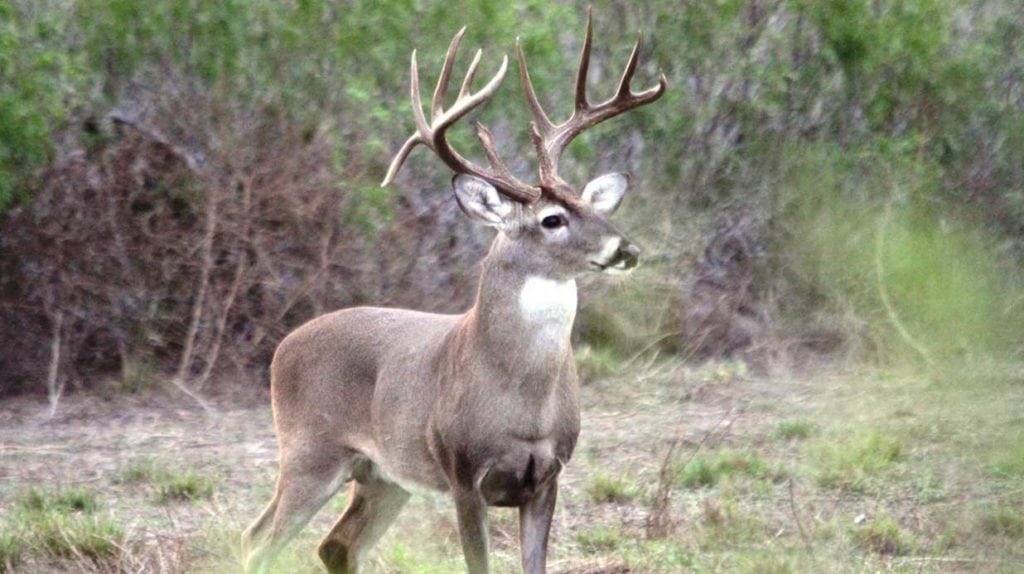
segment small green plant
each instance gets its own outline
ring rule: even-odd
[[[717,499],[709,497],[704,499],[702,503],[702,516],[700,534],[701,546],[706,549],[714,549],[730,545],[743,544],[753,542],[764,536],[766,528],[763,522],[754,515],[746,511],[735,501],[729,501],[721,502]]]
[[[869,523],[855,530],[853,534],[854,541],[864,550],[884,555],[900,555],[908,553],[911,546],[909,538],[895,521],[886,516],[880,516]]]
[[[586,493],[594,503],[627,503],[637,498],[640,493],[639,487],[633,482],[627,478],[602,472],[597,472],[586,486]]]
[[[578,545],[586,552],[595,554],[606,553],[614,551],[623,543],[623,538],[621,532],[606,526],[602,526],[596,528],[584,531],[576,534],[575,539]]]
[[[48,513],[34,517],[31,523],[32,536],[37,546],[48,555],[58,558],[86,557],[94,561],[114,557],[119,553],[124,534],[119,524],[109,518],[90,515],[69,515],[57,513]]]
[[[979,523],[980,528],[985,534],[1002,536],[1013,539],[1020,539],[1024,538],[1024,512],[1017,508],[1004,506],[997,508],[989,509],[980,516]]]
[[[610,348],[604,347],[597,347],[590,345],[583,345],[575,354],[576,365],[582,380],[587,381],[612,376],[620,372],[622,367],[622,361],[616,352]]]
[[[687,488],[696,488],[712,486],[718,481],[718,474],[716,470],[706,457],[696,456],[681,468],[678,474],[680,484]]]
[[[5,524],[0,526],[3,530],[0,533],[0,574],[17,571],[19,565],[26,550],[26,542],[21,534]]]
[[[152,459],[146,458],[140,458],[132,461],[120,469],[111,481],[115,484],[134,484],[154,482],[160,474],[164,472]]]
[[[784,441],[804,440],[810,437],[814,428],[811,423],[807,421],[798,419],[782,420],[777,423],[773,431],[772,436],[776,439]]]
[[[156,484],[156,498],[161,503],[167,503],[183,501],[193,501],[207,499],[213,495],[214,485],[211,480],[198,474],[193,469],[179,474],[165,473],[158,477]]]
[[[98,508],[97,497],[94,492],[79,488],[72,488],[51,492],[46,492],[35,488],[31,488],[19,496],[17,503],[18,508],[24,512],[33,513],[53,512],[62,513],[73,512],[92,513]]]
[[[821,441],[812,446],[812,459],[817,463],[816,478],[820,486],[857,492],[863,491],[870,479],[902,458],[903,450],[902,442],[877,429],[867,431],[858,433],[845,440],[833,441]]]
[[[745,476],[759,478],[765,478],[773,475],[764,460],[754,453],[749,451],[726,449],[709,455],[697,454],[677,471],[679,484],[687,488],[697,488],[713,486],[726,476]]]

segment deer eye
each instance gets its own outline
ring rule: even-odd
[[[541,224],[544,228],[551,229],[555,229],[564,226],[567,222],[564,216],[555,214],[557,215],[548,215],[542,219]]]

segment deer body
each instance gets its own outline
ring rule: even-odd
[[[531,464],[542,475],[568,461],[578,433],[577,381],[569,338],[575,314],[575,281],[525,278],[497,254],[504,239],[499,236],[484,266],[476,304],[463,315],[445,315],[406,310],[364,307],[338,311],[312,320],[289,335],[279,346],[272,364],[272,394],[278,434],[302,441],[338,439],[338,448],[350,449],[373,464],[383,476],[404,486],[448,490],[452,481],[474,480],[488,474],[489,481],[522,458],[520,471]],[[505,499],[520,500],[514,489],[507,490]],[[571,286],[571,297],[557,290],[559,285]],[[525,489],[530,486],[528,477],[519,471]],[[487,501],[494,506],[502,502],[497,497]]]
[[[540,162],[541,183],[534,187],[517,180],[497,158],[489,131],[479,125],[477,130],[491,167],[479,167],[452,150],[444,135],[448,127],[492,95],[502,80],[507,61],[481,92],[470,93],[479,55],[474,59],[454,105],[446,111],[441,103],[462,31],[452,41],[431,105],[432,122],[428,123],[420,106],[415,51],[411,63],[411,90],[418,131],[400,149],[384,182],[390,182],[413,147],[426,144],[457,173],[452,184],[458,205],[470,218],[499,230],[483,265],[474,306],[457,316],[407,310],[364,307],[333,312],[302,325],[280,343],[271,366],[272,399],[280,451],[280,471],[273,501],[243,535],[248,572],[264,572],[273,557],[346,482],[353,483],[348,507],[320,546],[319,555],[331,573],[358,572],[360,561],[398,515],[414,486],[450,491],[454,499],[463,552],[471,574],[488,573],[487,507],[518,507],[523,571],[533,574],[545,572],[547,542],[557,495],[558,474],[571,457],[581,427],[577,378],[570,339],[577,304],[576,277],[581,273],[627,271],[636,265],[639,250],[605,219],[618,207],[629,181],[623,174],[606,174],[588,183],[579,195],[557,173],[557,160],[563,149],[585,128],[658,98],[665,88],[664,75],[657,87],[634,94],[629,85],[637,64],[638,41],[615,96],[598,106],[587,103],[585,85],[592,33],[589,21],[576,86],[576,108],[569,120],[555,126],[540,109],[519,49],[520,76],[534,117],[531,130]]]

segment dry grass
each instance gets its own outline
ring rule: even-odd
[[[797,377],[722,376],[728,366],[692,368],[680,362],[637,360],[615,377],[599,379],[585,388],[583,434],[574,460],[565,471],[551,549],[552,572],[662,572],[957,571],[1012,572],[1024,569],[1021,473],[1015,457],[1024,423],[1014,406],[1024,402],[1024,385],[1015,377],[975,376],[968,385],[914,373],[822,373]],[[44,406],[16,400],[0,423],[6,440],[0,464],[0,515],[5,516],[0,541],[0,564],[12,572],[121,571],[222,573],[239,571],[238,535],[268,500],[275,473],[276,447],[266,406],[228,407],[225,401],[212,418],[189,406],[166,401],[109,403],[71,396],[56,423],[46,423],[34,413]],[[445,495],[418,493],[371,559],[370,572],[429,574],[462,570],[454,511]],[[343,501],[333,501],[283,554],[277,569],[290,572],[320,572],[315,546],[343,508]],[[515,512],[492,510],[493,563],[496,572],[518,572],[518,545]],[[656,538],[648,538],[647,520],[660,503],[670,518]],[[33,523],[8,517],[33,513],[49,517]],[[98,423],[112,412],[122,412],[118,426]],[[659,491],[659,476],[667,461],[667,481]]]

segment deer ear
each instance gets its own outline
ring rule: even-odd
[[[611,215],[619,206],[629,185],[629,175],[621,173],[611,173],[600,176],[586,184],[582,194],[582,200],[590,205],[594,210],[603,215]]]
[[[499,193],[495,187],[483,179],[467,174],[458,174],[453,179],[453,186],[457,202],[464,213],[473,219],[494,227],[503,227],[514,212],[514,201]]]

